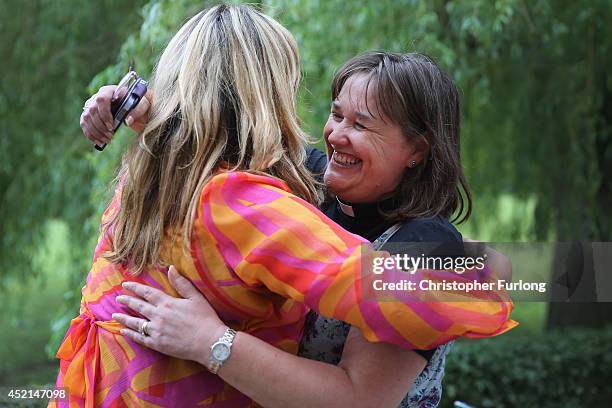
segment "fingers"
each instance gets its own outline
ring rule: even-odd
[[[152,337],[143,335],[137,331],[129,329],[120,329],[120,333],[125,336],[137,343],[153,349],[155,350],[155,346],[154,341]]]
[[[152,93],[149,89],[145,95],[138,104],[126,118],[126,123],[130,128],[136,122],[146,122],[146,118],[148,114],[151,105],[152,97]]]
[[[116,297],[116,301],[122,304],[144,316],[150,319],[153,317],[154,311],[154,306],[153,306],[145,300],[130,296],[121,295]]]
[[[107,138],[104,134],[104,132],[100,132],[94,125],[92,121],[92,115],[88,108],[82,114],[80,120],[80,127],[82,128],[83,132],[88,139],[96,144],[101,145],[105,143]]]
[[[174,266],[170,266],[168,273],[170,283],[179,294],[183,297],[187,299],[197,297],[203,297],[199,291],[195,288],[191,282],[178,273]]]
[[[113,119],[111,111],[111,102],[116,86],[112,86],[104,86],[100,88],[95,99],[96,105],[98,106],[99,116],[100,121],[103,122],[104,126],[108,129],[113,129]]]
[[[142,326],[146,320],[121,313],[113,313],[112,316],[113,320],[114,320],[133,330],[140,332]],[[147,330],[150,334],[151,330],[151,322],[147,327]]]
[[[91,97],[85,103],[84,110],[80,119],[80,125],[87,138],[96,144],[101,145],[110,142],[112,135],[110,131],[113,126],[113,121],[110,109],[111,101],[116,86],[102,86],[99,91]]]
[[[109,143],[113,135],[112,130],[112,126],[108,127],[103,122],[100,116],[100,108],[97,104],[96,106],[90,108],[91,118],[91,122],[92,126],[96,129],[98,136],[102,138],[105,143]]]
[[[147,98],[148,92],[146,96],[141,99],[137,106],[133,109],[129,116],[130,117],[137,120],[146,115],[149,110],[150,106],[150,100]]]
[[[123,282],[122,287],[134,293],[142,298],[146,300],[153,305],[157,305],[166,298],[171,297],[159,290],[150,286],[141,284],[136,282]]]

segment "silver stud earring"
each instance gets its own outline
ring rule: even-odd
[[[412,160],[410,164],[411,169],[412,168],[416,166],[417,164],[418,163],[414,160]]]

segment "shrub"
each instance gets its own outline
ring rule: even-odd
[[[600,329],[574,328],[516,338],[510,337],[475,341],[459,342],[447,358],[442,407],[450,407],[455,400],[463,401],[475,407],[567,407],[612,406],[612,348],[612,326]]]

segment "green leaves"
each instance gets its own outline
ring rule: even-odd
[[[573,328],[569,331],[555,331],[543,334],[530,334],[519,337],[513,336],[482,340],[458,342],[447,357],[442,406],[452,406],[453,400],[460,400],[478,407],[559,407],[607,406],[612,397],[608,383],[611,376],[612,359],[608,350],[612,335],[612,327],[596,329],[585,329]]]
[[[137,3],[128,4],[112,0],[89,2],[75,7],[73,2],[66,0],[44,2],[8,0],[0,6],[0,24],[3,40],[0,46],[0,56],[4,62],[0,67],[0,117],[3,126],[0,148],[0,191],[0,276],[14,273],[20,276],[37,273],[31,264],[32,253],[41,242],[41,231],[50,217],[61,217],[70,224],[79,243],[89,232],[82,229],[83,222],[93,211],[90,205],[92,168],[83,156],[91,148],[81,133],[78,123],[82,105],[88,95],[87,84],[95,74],[115,58],[117,49],[128,31],[138,27]],[[84,247],[77,258],[83,260]]]

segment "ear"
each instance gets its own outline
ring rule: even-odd
[[[413,168],[418,166],[423,163],[428,156],[430,151],[430,145],[427,139],[421,136],[416,140],[412,142],[412,146],[413,150],[409,156],[408,161],[406,165],[409,168]]]

